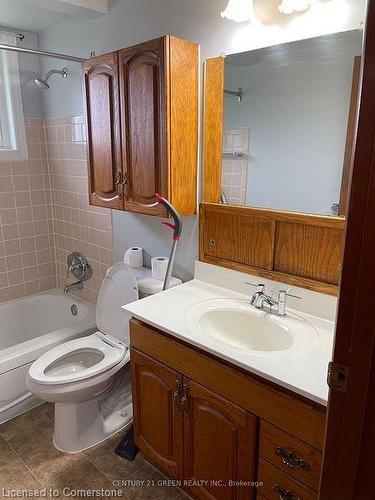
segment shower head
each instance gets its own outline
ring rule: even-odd
[[[35,84],[39,87],[41,88],[48,89],[51,87],[48,83],[49,78],[54,74],[60,74],[64,80],[68,75],[67,67],[66,69],[65,67],[61,69],[63,70],[50,70],[46,75],[42,76],[36,76],[34,79]]]

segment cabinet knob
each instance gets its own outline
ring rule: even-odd
[[[306,471],[310,470],[310,465],[306,460],[298,458],[291,450],[287,450],[279,446],[277,446],[275,450],[276,455],[280,457],[283,463],[287,466],[292,469],[296,469],[300,468]]]
[[[273,488],[274,490],[277,494],[279,498],[279,500],[300,500],[300,497],[295,495],[292,490],[289,489],[287,490],[276,484]]]
[[[122,171],[117,171],[116,176],[116,180],[115,185],[117,194],[120,199],[122,199],[123,193],[123,176]]]
[[[128,197],[128,180],[127,173],[120,170],[116,172],[116,180],[115,185],[117,194],[121,200],[124,195],[126,200]]]

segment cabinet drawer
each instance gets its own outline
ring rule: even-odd
[[[297,479],[318,492],[319,485],[321,462],[321,452],[313,448],[305,443],[265,421],[261,421],[260,434],[260,457],[270,462],[291,476]]]
[[[258,481],[260,481],[264,484],[259,489],[259,494],[262,495],[269,500],[318,500],[318,494],[306,486],[291,477],[264,460],[260,458],[258,469]]]

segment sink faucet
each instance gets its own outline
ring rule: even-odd
[[[280,290],[278,293],[278,299],[276,300],[270,295],[266,294],[265,289],[265,285],[261,283],[257,285],[253,285],[252,283],[245,283],[248,285],[257,286],[257,290],[251,297],[250,301],[250,305],[260,310],[279,316],[286,316],[286,297],[288,296],[301,299],[301,297],[289,294],[286,290]]]

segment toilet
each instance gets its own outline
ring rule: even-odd
[[[108,269],[100,290],[97,303],[96,319],[98,331],[91,335],[69,341],[56,347],[44,354],[31,365],[27,377],[27,386],[32,393],[43,400],[55,403],[55,417],[54,440],[55,447],[65,453],[77,453],[97,444],[132,422],[132,404],[131,393],[129,335],[129,315],[121,309],[122,305],[139,299],[138,280],[132,269],[123,263],[118,263]]]

